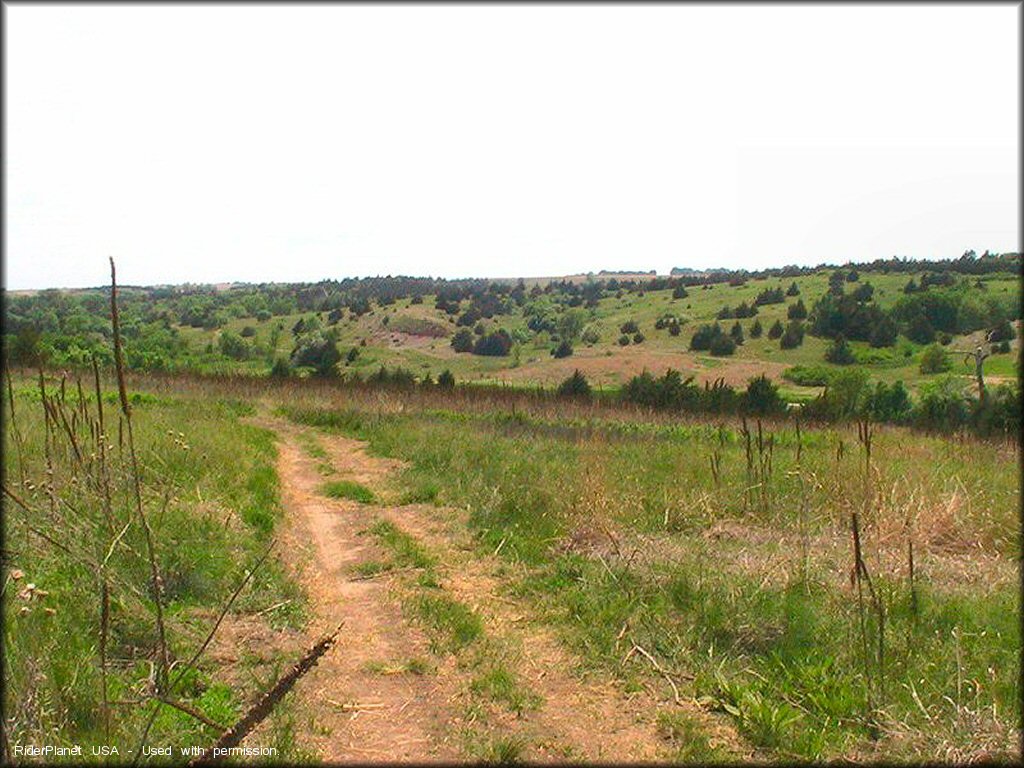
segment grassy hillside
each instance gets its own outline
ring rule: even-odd
[[[388,306],[376,306],[360,317],[348,314],[335,325],[328,325],[326,312],[318,313],[324,324],[337,330],[337,345],[342,354],[358,348],[358,356],[353,363],[341,362],[341,370],[368,374],[380,366],[403,366],[419,376],[451,370],[459,381],[555,385],[578,368],[598,387],[614,388],[646,368],[657,375],[672,367],[703,382],[721,378],[735,386],[743,386],[749,378],[763,371],[797,396],[815,394],[818,390],[786,383],[781,374],[792,365],[820,365],[837,369],[823,359],[830,340],[807,335],[799,348],[784,350],[766,334],[776,320],[787,323],[787,308],[801,299],[809,311],[816,300],[828,290],[828,272],[790,279],[751,280],[741,287],[718,283],[706,290],[693,286],[685,299],[672,299],[672,289],[626,292],[601,298],[595,307],[585,311],[585,327],[596,333],[598,341],[575,343],[573,356],[557,360],[550,354],[555,345],[550,332],[530,332],[522,310],[480,321],[486,334],[502,328],[518,340],[508,357],[486,357],[454,351],[448,342],[457,329],[455,317],[435,308],[435,295],[426,295],[420,305],[403,298]],[[258,321],[250,317],[232,319],[220,330],[176,326],[204,370],[265,372],[269,357],[239,362],[227,360],[216,354],[218,337],[226,331],[240,334],[247,326],[256,332],[251,341],[273,348],[275,356],[288,357],[295,345],[294,324],[318,314],[306,311]],[[801,293],[782,304],[762,305],[755,318],[739,319],[746,341],[728,358],[688,350],[691,338],[701,324],[712,323],[722,307],[752,302],[764,288],[786,287],[795,282]],[[889,382],[901,380],[913,387],[927,378],[918,370],[924,346],[902,336],[892,348],[871,349],[867,342],[851,341],[858,363],[869,369],[873,377]],[[862,273],[859,280],[875,287],[874,301],[883,309],[891,308],[903,294],[907,275]],[[983,277],[984,295],[1012,307],[1019,303],[1020,282],[1012,275]],[[1013,340],[1009,354],[992,354],[985,362],[985,373],[994,382],[1015,377],[1019,340]],[[633,320],[645,338],[641,344],[619,345],[622,325]],[[948,349],[974,349],[983,333],[954,334]],[[654,328],[658,318],[669,313],[683,320],[679,336]],[[957,357],[953,371],[968,378],[974,371]],[[750,329],[756,319],[765,330],[760,339],[750,339]],[[737,320],[720,321],[727,331]],[[967,289],[982,294],[982,289],[972,286]]]

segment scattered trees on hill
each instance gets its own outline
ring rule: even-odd
[[[757,306],[781,303],[785,302],[785,297],[782,287],[771,289],[766,289],[760,292],[754,300],[754,304]]]

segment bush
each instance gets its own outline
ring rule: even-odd
[[[825,360],[834,364],[841,365],[849,365],[857,361],[853,352],[845,338],[840,334],[827,349],[825,353]]]
[[[706,324],[699,326],[690,340],[689,349],[693,351],[705,351],[710,349],[711,340],[722,333],[720,326],[716,323],[713,325]]]
[[[743,406],[747,413],[757,415],[766,415],[782,411],[783,401],[779,395],[777,386],[763,374],[749,380],[743,401]]]
[[[763,328],[761,323],[759,319],[755,319],[754,323],[751,325],[749,333],[752,339],[760,338],[763,332]]]
[[[473,333],[467,328],[463,328],[456,332],[453,336],[450,343],[452,348],[458,353],[463,353],[472,352],[475,342]]]
[[[680,284],[674,288],[672,295],[672,299],[680,299],[685,298],[689,295],[684,285]]]
[[[917,426],[927,429],[950,431],[956,430],[966,422],[968,417],[967,399],[963,390],[963,382],[953,374],[947,374],[921,386],[918,402],[911,415],[913,421]]]
[[[784,332],[784,328],[780,320],[776,320],[774,324],[770,328],[768,332],[768,338],[773,340],[781,337]]]
[[[798,347],[802,344],[804,337],[804,329],[803,324],[795,320],[788,323],[784,332],[780,339],[780,349],[792,349]]]
[[[630,337],[624,334],[619,337],[617,341],[620,346],[628,346],[630,342]]]
[[[620,332],[625,335],[638,333],[639,329],[637,324],[634,320],[630,320],[622,324],[620,328]]]
[[[317,375],[324,376],[335,374],[335,366],[341,360],[341,355],[333,338],[320,331],[302,335],[292,352],[291,359],[293,364],[297,366],[307,366],[312,367]]]
[[[354,346],[350,349],[346,355],[346,364],[351,364],[358,358],[359,354],[359,348]]]
[[[798,299],[798,301],[787,308],[787,318],[791,320],[802,320],[807,318],[808,313],[806,307],[802,301],[802,299]]]
[[[790,297],[797,296],[800,294],[799,287],[794,280],[786,291],[786,295]]]
[[[288,378],[291,374],[291,368],[287,360],[283,358],[277,358],[274,363],[270,371],[270,376],[274,378]]]
[[[1011,347],[1010,342],[1005,340],[1001,342],[992,346],[992,353],[997,354],[1005,354],[1011,352]]]
[[[272,315],[268,310],[262,309],[256,312],[255,317],[258,322],[264,322],[270,319]]]
[[[808,366],[798,365],[789,368],[784,371],[782,377],[800,386],[827,386],[831,379],[833,370],[820,365]]]
[[[884,382],[878,382],[873,390],[868,393],[864,406],[865,412],[874,419],[878,421],[899,422],[904,421],[910,411],[912,406],[909,394],[902,381],[898,381],[888,387]]]
[[[785,294],[781,287],[773,289],[765,289],[758,294],[754,301],[755,306],[782,303],[785,301]]]
[[[679,336],[681,332],[681,325],[678,321],[674,323],[669,325],[668,329],[671,336]]]
[[[880,321],[876,323],[869,340],[870,346],[874,348],[892,347],[896,342],[898,333],[896,324],[890,317],[884,316]]]
[[[640,332],[634,333],[634,335],[632,340],[634,344],[642,344],[645,340],[645,336]]]
[[[512,339],[504,329],[501,329],[482,337],[477,340],[472,350],[474,355],[500,357],[509,355],[512,345]]]
[[[860,414],[866,396],[867,374],[862,368],[852,368],[833,373],[825,391],[807,406],[808,415],[832,419],[843,419]]]
[[[922,314],[918,314],[910,320],[907,329],[906,334],[909,339],[920,344],[931,344],[935,339],[936,333],[934,328],[930,321]]]
[[[564,380],[559,386],[557,390],[557,394],[562,397],[568,397],[578,399],[590,399],[592,394],[591,388],[584,375],[577,368],[573,374]]]
[[[437,382],[437,386],[442,389],[453,389],[455,385],[455,379],[452,373],[446,368],[438,377]]]
[[[588,345],[592,345],[597,343],[601,340],[598,332],[594,326],[589,326],[582,331],[581,340],[582,342]]]
[[[244,326],[239,333],[242,338],[250,338],[256,336],[256,329],[252,326]]]
[[[1016,333],[1011,323],[1007,320],[1004,320],[995,326],[989,333],[987,337],[988,341],[995,343],[996,342],[1010,341],[1016,338]]]
[[[919,368],[920,372],[924,374],[932,374],[943,373],[952,369],[952,365],[949,355],[943,347],[938,344],[932,344],[924,350],[921,356]]]
[[[557,359],[564,358],[573,355],[573,346],[566,340],[562,340],[551,352],[552,356]]]
[[[709,349],[712,356],[726,356],[731,355],[735,352],[736,344],[732,337],[724,334],[720,334],[712,338]]]
[[[218,341],[218,346],[221,354],[231,359],[239,361],[245,360],[250,356],[251,348],[239,335],[229,331],[223,331],[220,335]]]
[[[737,321],[730,330],[730,336],[737,345],[742,345],[744,342],[744,336],[741,324]]]

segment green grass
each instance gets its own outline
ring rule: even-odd
[[[415,539],[399,529],[391,521],[379,520],[369,528],[369,532],[386,548],[391,552],[393,565],[402,568],[412,568],[429,569],[433,567],[436,561]]]
[[[426,629],[430,635],[432,648],[437,652],[458,652],[483,636],[483,626],[479,616],[463,604],[442,593],[433,594],[420,594],[414,597],[410,604],[411,613]]]
[[[83,745],[116,744],[134,747],[154,704],[113,708],[109,740],[104,732],[98,651],[100,600],[95,560],[104,559],[110,594],[108,657],[129,662],[112,664],[108,673],[109,699],[136,699],[150,677],[157,635],[143,532],[138,525],[127,445],[121,449],[109,380],[102,396],[108,433],[106,473],[99,469],[99,449],[85,422],[75,388],[69,386],[65,410],[76,412],[75,437],[86,461],[80,464],[65,432],[50,436],[52,472],[48,474],[38,385],[31,380],[15,380],[16,441],[12,421],[4,419],[4,483],[35,511],[28,515],[5,502],[4,533],[9,556],[4,571],[21,570],[25,577],[9,583],[3,594],[5,612],[4,699],[8,736],[12,741]],[[239,420],[253,411],[247,404],[228,399],[134,392],[131,401],[144,509],[150,526],[161,577],[163,610],[171,658],[188,659],[203,641],[221,607],[267,547],[281,513],[272,434]],[[231,608],[239,614],[261,613],[273,627],[299,629],[305,622],[304,600],[273,556],[256,571]],[[214,720],[229,725],[242,711],[254,680],[229,688],[217,663],[203,655],[197,667],[179,680],[173,694]],[[169,740],[209,744],[218,734],[174,708],[162,707],[153,724],[149,744]],[[42,480],[49,475],[60,503],[55,512],[35,513],[49,507]],[[18,597],[20,587],[30,582],[48,595],[30,600]],[[86,405],[95,419],[95,399],[86,385]],[[276,729],[290,711],[286,705],[270,724]],[[106,505],[100,479],[105,475],[112,491]],[[59,383],[51,378],[46,383],[49,393],[59,392]]]
[[[372,490],[361,484],[353,481],[344,480],[327,482],[321,486],[320,491],[323,495],[333,498],[342,498],[352,500],[364,504],[372,504],[376,502],[376,497]]]
[[[893,565],[868,564],[885,606],[883,666],[862,651],[856,600],[846,589],[850,554],[848,511],[863,502],[863,458],[853,426],[803,430],[801,463],[796,462],[796,435],[788,426],[769,428],[774,444],[767,502],[747,505],[745,449],[739,430],[727,423],[636,424],[438,411],[368,416],[359,412],[291,411],[291,417],[369,439],[372,451],[410,462],[401,479],[408,489],[436,482],[447,502],[465,506],[482,553],[496,551],[515,566],[514,592],[529,601],[587,663],[636,687],[641,680],[667,691],[667,684],[639,655],[623,668],[620,633],[624,627],[671,672],[693,674],[690,693],[729,716],[750,742],[785,759],[827,759],[858,753],[883,738],[882,755],[930,759],[945,749],[966,757],[983,748],[1007,755],[1019,720],[1019,604],[1013,579],[979,590],[977,581],[960,586],[958,559],[935,549],[927,567],[920,565],[929,537],[946,536],[951,525],[964,552],[982,552],[1006,572],[1019,556],[1019,490],[1015,453],[997,445],[973,441],[967,449],[950,441],[886,427],[876,431],[872,453],[877,505],[864,535],[871,554],[879,547],[879,530],[891,531]],[[574,531],[589,530],[606,543],[594,520],[616,530],[626,552],[605,562],[560,546]],[[905,577],[905,545],[900,535],[907,510],[913,511],[918,561],[915,613]],[[801,571],[798,540],[801,504],[806,505],[808,534],[815,541],[836,542],[836,550],[811,551],[806,579]],[[707,462],[714,451],[720,453],[723,483],[716,487]],[[724,523],[738,530],[737,537],[707,538],[709,530]],[[962,680],[978,680],[969,707]],[[899,722],[907,736],[885,740]],[[868,612],[867,632],[873,639],[878,627]],[[638,543],[644,557],[628,557]]]
[[[491,701],[500,703],[519,716],[525,711],[537,708],[541,702],[540,698],[532,692],[524,689],[510,670],[499,662],[489,666],[476,675],[470,684],[470,691]]]

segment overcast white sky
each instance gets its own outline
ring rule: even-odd
[[[39,6],[6,6],[6,285],[9,289],[98,285],[107,279],[106,256],[114,255],[125,284],[310,280],[368,275],[533,276],[606,269],[667,270],[673,266],[746,268],[905,256],[954,258],[967,249],[1019,250],[1019,8],[1012,6],[644,6]]]

